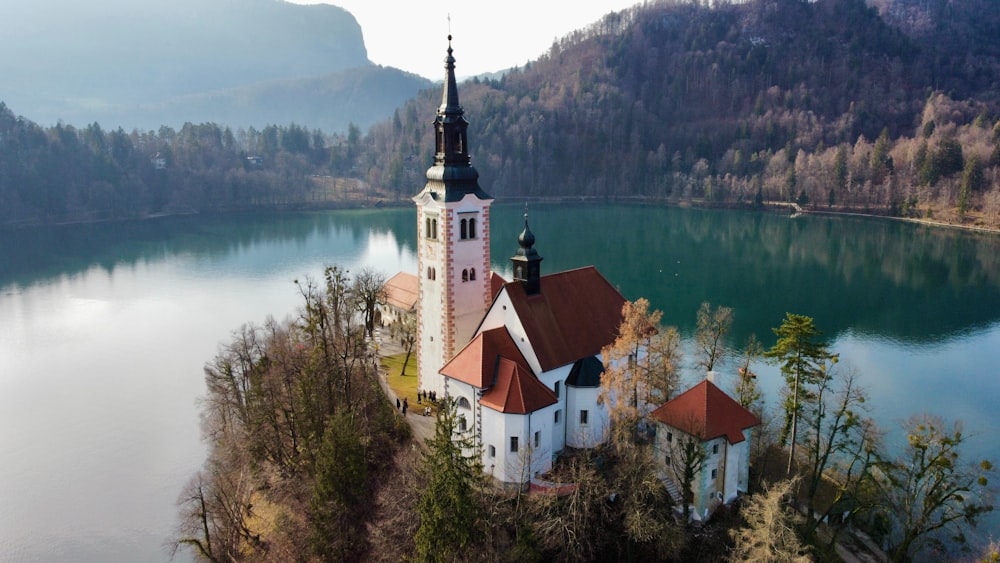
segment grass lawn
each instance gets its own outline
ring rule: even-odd
[[[422,412],[423,408],[428,403],[418,404],[417,397],[417,386],[418,380],[417,375],[416,354],[411,355],[406,367],[405,373],[401,373],[406,353],[401,353],[396,355],[383,357],[380,364],[388,374],[388,385],[400,400],[407,399],[410,413]],[[437,411],[432,406],[432,415]]]

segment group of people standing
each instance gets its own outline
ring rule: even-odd
[[[436,402],[436,391],[418,391],[417,398],[418,396],[418,403],[425,401],[431,403]],[[402,414],[405,417],[409,407],[407,398],[405,396],[401,401],[397,396],[396,401],[396,407]],[[430,414],[430,406],[424,408],[424,415],[426,416]]]

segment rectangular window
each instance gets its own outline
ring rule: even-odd
[[[717,475],[717,469],[712,469],[711,472],[711,479],[714,480],[716,479]]]
[[[534,434],[534,448],[539,448],[540,446],[540,431],[536,431]]]
[[[467,429],[467,422],[465,417],[460,415],[459,420],[459,430],[464,433]]]
[[[580,424],[582,425],[586,425],[588,424],[589,414],[588,410],[581,410],[580,413]]]
[[[490,445],[488,449],[489,455],[490,458],[494,458],[496,453],[496,448],[492,445]]]
[[[714,455],[718,454],[719,450],[719,446],[718,444],[714,444],[712,450],[713,455]]]
[[[673,437],[672,432],[667,431],[666,440],[668,443],[672,443],[672,439]]]
[[[554,414],[554,423],[558,424],[560,422],[561,414],[561,410],[557,410]]]
[[[517,436],[513,436],[511,437],[510,438],[510,452],[514,452],[514,453],[518,452],[519,449],[518,438]]]

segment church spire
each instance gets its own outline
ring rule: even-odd
[[[540,290],[540,263],[543,259],[533,247],[535,241],[535,237],[529,228],[527,206],[524,215],[524,229],[518,237],[519,248],[511,259],[514,271],[514,280],[522,283],[527,294],[537,294]]]
[[[434,190],[437,197],[444,196],[445,201],[451,202],[461,200],[466,194],[474,194],[480,199],[493,199],[478,186],[478,172],[471,164],[467,135],[468,123],[464,116],[464,111],[459,102],[457,83],[455,72],[455,60],[451,43],[452,37],[449,33],[447,55],[444,61],[446,71],[441,101],[434,124],[435,132],[435,151],[434,164],[427,172],[426,176],[429,181],[442,183],[443,195]]]
[[[452,35],[448,34],[448,42],[447,55],[444,61],[446,72],[441,106],[439,108],[439,114],[443,114],[458,115],[460,118],[464,113],[459,103],[456,77],[455,76],[455,59],[453,56],[453,50],[451,45]]]
[[[419,388],[424,391],[434,391],[442,395],[447,391],[440,369],[473,338],[493,299],[490,252],[490,210],[493,200],[478,184],[478,173],[471,163],[467,133],[468,126],[459,99],[450,32],[444,66],[446,71],[441,100],[433,123],[435,151],[433,164],[426,172],[426,184],[413,199],[417,209],[417,232],[422,235],[417,246],[418,296],[417,316],[419,341],[417,348]]]

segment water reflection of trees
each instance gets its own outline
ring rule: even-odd
[[[116,267],[130,267],[142,262],[156,261],[179,255],[189,255],[200,259],[217,260],[266,244],[290,244],[301,246],[312,240],[336,239],[341,244],[360,246],[370,233],[392,233],[403,250],[415,252],[415,232],[412,226],[412,208],[394,209],[326,211],[295,213],[256,213],[170,217],[146,220],[28,229],[0,233],[0,287],[11,285],[23,286],[60,276],[77,274],[98,265],[110,273]]]
[[[734,308],[736,316],[730,342],[741,343],[753,332],[765,339],[787,311],[814,316],[831,337],[848,330],[911,342],[934,340],[990,325],[1000,320],[1000,265],[996,260],[1000,237],[872,219],[810,216],[796,218],[738,211],[661,208],[624,205],[568,205],[538,204],[529,208],[531,225],[544,259],[543,271],[552,272],[594,264],[631,300],[643,296],[665,313],[665,321],[691,335],[698,306],[705,301]],[[98,265],[107,270],[184,254],[216,261],[263,245],[304,247],[311,243],[361,248],[370,233],[392,234],[403,251],[415,252],[414,210],[408,206],[399,208],[289,213],[254,213],[218,216],[202,215],[127,222],[32,229],[0,233],[0,286],[25,285],[63,275],[72,275]],[[503,270],[516,249],[524,213],[522,205],[494,205],[491,239],[494,267]],[[274,259],[266,253],[257,260]]]
[[[594,263],[630,300],[643,295],[665,313],[665,322],[678,325],[687,335],[693,333],[695,314],[701,301],[734,307],[736,314],[732,342],[743,342],[752,331],[765,338],[788,310],[819,318],[830,336],[849,330],[905,341],[933,340],[995,323],[1000,315],[1000,268],[994,258],[1000,248],[997,236],[871,219],[815,216],[799,217],[731,211],[621,206],[537,206],[531,212],[533,229],[548,272]],[[494,213],[494,263],[502,263],[504,254],[497,255],[498,241],[513,240],[521,222],[511,217],[521,209],[498,206]],[[513,241],[502,248],[513,251]]]

